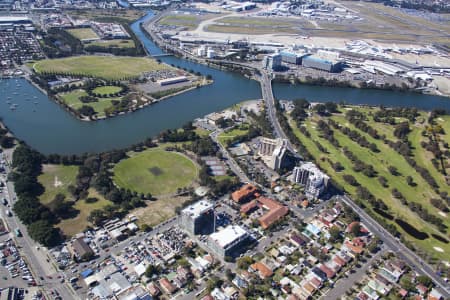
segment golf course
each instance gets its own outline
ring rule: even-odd
[[[448,228],[450,224],[447,207],[439,209],[432,203],[450,191],[444,175],[446,170],[432,164],[433,154],[424,148],[424,143],[429,142],[427,112],[419,112],[414,122],[403,117],[394,117],[390,120],[391,124],[373,120],[380,108],[354,107],[339,107],[339,112],[325,116],[315,112],[304,120],[300,127],[290,116],[289,123],[295,136],[314,158],[315,162],[340,186],[344,188],[355,199],[359,200],[377,216],[384,219],[388,224],[394,225],[404,238],[418,248],[429,259],[447,259],[450,251],[450,244],[448,240]],[[349,117],[349,111],[355,111],[371,129],[375,129],[379,137],[362,130]],[[410,143],[410,152],[409,157],[415,161],[417,166],[413,167],[399,151],[407,152],[404,148],[394,149],[401,141]],[[398,129],[401,123],[409,125],[409,131],[405,137],[398,138]],[[428,171],[435,184],[431,184],[431,179],[426,180],[420,169]],[[438,136],[441,141],[447,140],[450,133],[445,131]],[[445,142],[440,142],[441,149],[445,149]],[[444,120],[438,117],[437,122],[443,124]],[[372,193],[372,197],[366,195]]]
[[[179,153],[166,151],[160,148],[155,148],[131,155],[131,157],[120,161],[114,168],[114,181],[117,186],[140,193],[150,193],[154,196],[172,194],[176,193],[177,189],[191,186],[197,177],[198,173],[198,168],[196,164],[184,155]]]

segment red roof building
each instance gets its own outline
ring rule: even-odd
[[[254,186],[250,184],[246,184],[238,190],[232,193],[231,197],[233,201],[235,201],[237,203],[242,203],[247,201],[254,197],[256,192],[257,192],[257,188]]]
[[[277,201],[269,198],[261,197],[257,199],[259,203],[263,208],[268,210],[269,211],[258,219],[262,228],[265,229],[269,228],[270,226],[288,214],[289,210],[289,208],[283,205]]]

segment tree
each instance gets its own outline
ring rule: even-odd
[[[245,270],[247,270],[250,265],[254,262],[252,258],[248,256],[243,256],[237,260],[237,264],[238,268]]]
[[[410,186],[414,186],[416,185],[412,177],[411,176],[407,176],[406,179],[407,184]]]
[[[55,246],[60,240],[59,232],[54,228],[52,226],[47,220],[38,220],[28,226],[28,232],[31,238],[44,246],[49,247]]]
[[[154,276],[152,275],[158,275],[161,271],[161,270],[159,266],[151,265],[151,264],[147,266],[145,273],[144,273],[146,277],[151,278]]]
[[[359,236],[361,231],[361,225],[359,223],[355,223],[351,226],[350,231],[350,233],[355,237]]]
[[[427,276],[425,275],[421,275],[416,278],[416,279],[418,283],[420,283],[429,288],[431,287],[433,283],[431,279]]]
[[[332,226],[329,231],[330,237],[330,241],[334,243],[342,240],[342,237],[340,229],[336,226]]]

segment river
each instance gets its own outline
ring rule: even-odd
[[[258,82],[246,78],[238,74],[216,70],[203,65],[175,57],[161,57],[162,61],[213,76],[214,83],[210,85],[181,94],[135,112],[96,122],[82,122],[74,117],[24,79],[8,79],[0,81],[0,116],[4,122],[19,139],[23,140],[42,153],[77,154],[85,152],[98,152],[113,149],[123,148],[157,134],[163,130],[171,128],[177,128],[189,121],[215,111],[221,110],[244,100],[260,98],[261,94]],[[443,108],[450,109],[450,100],[446,98],[419,94],[390,92],[386,91],[336,88],[283,84],[275,83],[274,88],[275,97],[283,99],[293,99],[303,97],[311,101],[339,101],[344,100],[348,103],[393,106],[414,106],[424,109]],[[150,13],[132,25],[133,30],[151,54],[159,54],[164,52],[145,36],[138,23],[148,21],[154,15]],[[19,104],[13,112],[10,108],[11,104]]]

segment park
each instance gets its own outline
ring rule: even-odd
[[[94,56],[79,56],[56,59],[47,59],[35,62],[31,65],[37,74],[53,74],[73,76],[83,76],[108,80],[121,80],[137,78],[145,72],[164,70],[171,69],[167,65],[160,63],[153,59],[145,57],[128,57]]]
[[[168,195],[177,193],[178,189],[186,188],[192,186],[198,175],[198,167],[194,162],[184,155],[180,153],[168,151],[157,148],[143,151],[142,153],[138,153],[132,154],[130,158],[125,159],[119,162],[114,168],[114,182],[121,188],[129,189],[136,192],[145,194],[149,193],[154,196]]]

